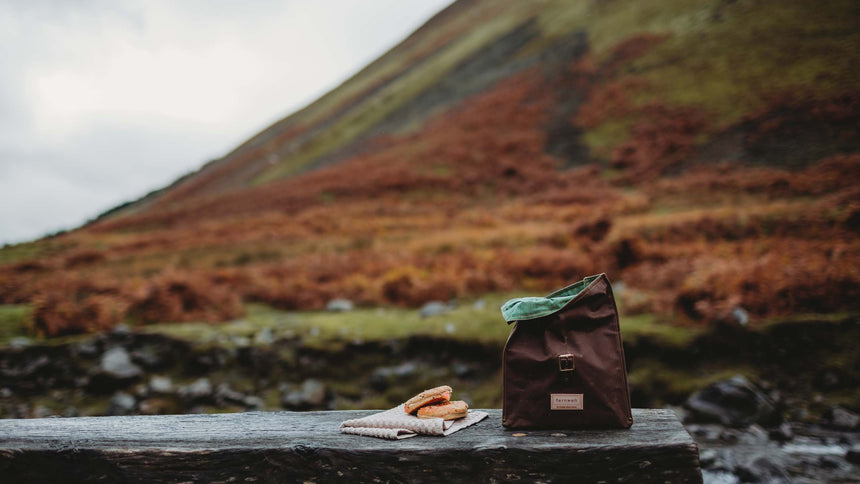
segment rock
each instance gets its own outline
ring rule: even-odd
[[[154,376],[150,379],[148,387],[150,392],[154,394],[167,394],[173,392],[173,386],[172,381],[169,377],[159,376]]]
[[[322,406],[326,400],[326,390],[324,384],[318,380],[314,379],[309,379],[303,382],[300,389],[295,389],[291,386],[284,386],[284,394],[281,402],[284,407],[289,409],[300,410],[309,408]]]
[[[760,456],[746,464],[739,465],[733,469],[742,482],[789,482],[790,477],[786,471],[774,462],[774,460],[766,456]]]
[[[406,362],[400,365],[387,367],[381,367],[374,370],[370,377],[370,383],[373,388],[377,390],[382,390],[386,388],[396,380],[412,377],[418,372],[418,365],[413,362]]]
[[[461,362],[456,362],[451,365],[451,370],[456,376],[461,378],[470,376],[474,373],[474,369],[470,366]]]
[[[180,389],[180,394],[187,399],[193,401],[206,400],[211,398],[213,390],[211,383],[208,378],[203,377],[196,380],[187,386]]]
[[[254,343],[260,345],[271,345],[274,341],[274,336],[271,328],[267,327],[257,333],[254,337]]]
[[[181,412],[182,409],[177,408],[175,404],[171,399],[165,398],[150,398],[139,402],[138,407],[140,413],[146,415],[161,415]]]
[[[160,347],[158,345],[148,344],[131,352],[131,357],[133,362],[151,370],[163,368],[170,365],[169,359],[165,358],[165,353],[169,352],[169,349]]]
[[[12,396],[13,394],[12,390],[6,387],[2,387],[1,389],[0,387],[0,398],[8,398]]]
[[[737,306],[732,309],[730,314],[732,319],[741,326],[747,326],[750,321],[750,317],[748,312],[744,308]]]
[[[10,340],[9,346],[13,348],[23,348],[31,345],[31,341],[29,338],[18,336],[20,337],[15,337]]]
[[[833,426],[841,429],[854,430],[860,427],[860,415],[857,414],[841,407],[833,407],[831,414],[831,422]]]
[[[732,472],[737,464],[733,454],[729,449],[703,449],[700,453],[700,462],[703,469],[714,471],[719,471]]]
[[[710,424],[705,425],[695,424],[688,424],[684,426],[687,430],[694,438],[697,442],[706,441],[714,442],[720,439],[724,430],[721,426]]]
[[[302,394],[305,402],[312,406],[320,406],[325,402],[326,392],[324,384],[318,380],[314,379],[307,379],[302,386]]]
[[[249,346],[251,344],[251,340],[247,337],[238,335],[231,337],[231,341],[235,346],[240,348]]]
[[[741,441],[750,444],[764,444],[768,439],[767,431],[757,424],[752,424],[744,430],[741,434]]]
[[[115,416],[128,415],[134,411],[136,404],[135,398],[130,394],[122,392],[117,392],[111,399],[107,411],[107,415]]]
[[[250,395],[245,397],[244,401],[244,405],[247,409],[252,410],[258,410],[264,406],[264,401],[259,397]]]
[[[47,370],[50,366],[51,361],[49,357],[44,354],[32,355],[24,354],[20,361],[15,361],[11,366],[0,366],[0,376],[13,379],[30,380],[38,373],[43,370]]]
[[[684,406],[689,412],[685,423],[706,422],[715,422],[731,427],[744,427],[754,423],[759,423],[765,425],[772,424],[778,417],[774,406],[760,389],[742,376],[736,376],[730,379],[712,384],[693,395],[685,402]]]
[[[38,418],[45,418],[55,415],[50,409],[46,407],[41,405],[37,405],[33,410],[33,417]]]
[[[73,354],[80,357],[87,358],[93,358],[98,355],[100,350],[98,342],[94,337],[74,344],[70,348]]]
[[[845,458],[846,461],[856,464],[860,464],[860,444],[856,444],[846,451]]]
[[[285,408],[293,410],[299,410],[304,407],[304,403],[301,392],[290,389],[286,389],[283,394],[281,401],[281,405]]]
[[[140,376],[142,372],[140,368],[132,362],[129,353],[122,347],[114,347],[103,354],[99,366],[99,371],[103,374],[116,379],[132,379]]]
[[[768,435],[770,439],[779,442],[786,442],[792,440],[794,437],[793,429],[789,423],[786,422],[777,427],[769,430]]]
[[[478,299],[478,300],[474,302],[472,306],[474,310],[478,310],[478,311],[482,310],[486,308],[486,301],[483,299]]]
[[[445,303],[440,301],[430,301],[423,305],[420,310],[419,313],[422,318],[430,317],[439,315],[444,313],[450,310],[449,306]]]
[[[219,405],[245,405],[246,396],[238,391],[232,389],[228,383],[220,383],[215,390],[215,398]]]
[[[352,301],[347,299],[341,298],[337,298],[329,301],[326,306],[326,310],[330,312],[342,312],[351,311],[354,309],[354,305]]]

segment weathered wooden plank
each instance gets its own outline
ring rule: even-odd
[[[343,480],[347,482],[411,482],[429,480],[496,482],[515,479],[549,482],[701,482],[697,447],[671,410],[634,409],[634,426],[628,430],[600,431],[510,431],[501,427],[501,410],[488,410],[489,419],[447,437],[417,437],[399,442],[342,434],[337,430],[341,421],[368,415],[369,411],[304,412],[268,412],[204,415],[61,418],[0,420],[0,472],[3,482],[27,481],[50,482],[58,481],[237,482],[271,482]]]

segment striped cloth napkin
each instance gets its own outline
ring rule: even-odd
[[[344,433],[374,437],[392,440],[399,440],[420,435],[427,435],[446,436],[459,430],[479,422],[488,416],[487,412],[469,410],[466,417],[454,420],[444,420],[440,418],[422,419],[405,412],[403,403],[394,408],[365,417],[344,421],[340,426],[340,431]]]

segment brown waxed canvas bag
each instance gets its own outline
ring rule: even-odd
[[[618,314],[610,282],[605,274],[598,274],[541,298],[528,297],[509,300],[501,308],[507,323],[514,324],[503,352],[503,426],[511,428],[547,428],[568,429],[591,428],[629,428],[633,423]]]

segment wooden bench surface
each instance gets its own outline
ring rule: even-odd
[[[78,480],[172,482],[272,482],[341,480],[345,482],[410,482],[431,480],[489,482],[512,480],[555,482],[702,482],[697,447],[671,410],[633,409],[634,425],[630,430],[548,431],[513,431],[501,427],[501,409],[488,409],[489,417],[482,422],[446,437],[417,436],[397,442],[339,433],[341,421],[375,413],[370,411],[272,412],[194,415],[20,419],[0,420],[0,475],[4,483],[25,480],[44,482]]]

